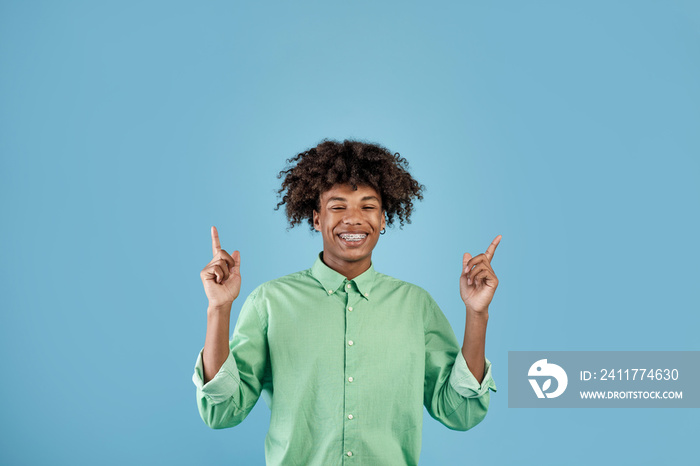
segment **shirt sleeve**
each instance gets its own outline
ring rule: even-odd
[[[470,398],[479,397],[488,392],[489,389],[497,391],[496,386],[491,374],[491,362],[485,357],[485,373],[481,383],[478,382],[468,367],[465,359],[460,348],[457,354],[449,379],[452,388],[465,398]]]
[[[232,427],[241,423],[253,408],[260,396],[262,390],[269,387],[270,374],[269,355],[265,328],[257,308],[257,289],[245,300],[239,315],[232,338],[229,343],[230,350],[227,359],[214,377],[205,384],[203,378],[202,348],[197,358],[192,379],[196,389],[197,406],[202,420],[210,427],[216,429]]]
[[[491,374],[491,364],[485,357],[485,375],[480,385],[467,366],[451,325],[435,302],[431,300],[426,318],[425,339],[426,351],[425,372],[424,403],[428,412],[432,417],[451,429],[465,431],[479,424],[484,418],[488,410],[490,399],[490,390],[496,391],[496,386]]]

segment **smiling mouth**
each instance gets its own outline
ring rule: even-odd
[[[357,233],[359,234],[340,234],[339,237],[344,240],[348,242],[359,242],[363,240],[367,237],[367,234],[361,233]]]

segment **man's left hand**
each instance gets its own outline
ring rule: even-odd
[[[489,305],[493,297],[498,284],[498,280],[490,264],[502,236],[498,235],[489,246],[485,253],[472,257],[470,253],[465,253],[463,257],[463,268],[460,280],[460,291],[461,297],[465,304],[468,312],[483,313],[487,313]]]

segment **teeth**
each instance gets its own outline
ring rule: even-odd
[[[360,241],[366,237],[368,235],[364,234],[341,234],[340,236],[341,238],[346,240],[347,241]]]

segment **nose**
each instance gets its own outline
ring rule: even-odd
[[[351,207],[346,207],[343,218],[343,223],[350,224],[362,224],[362,218],[360,214],[360,209]]]

